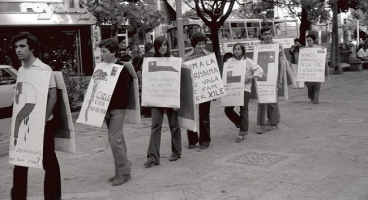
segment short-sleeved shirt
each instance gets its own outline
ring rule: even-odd
[[[52,71],[51,67],[44,63],[40,60],[37,57],[36,60],[30,67],[24,67],[24,65],[21,66],[18,71],[21,72],[19,71],[36,70],[49,71],[53,72]],[[55,77],[53,73],[51,73],[50,81],[49,84],[49,88],[55,88],[56,86],[56,82]]]

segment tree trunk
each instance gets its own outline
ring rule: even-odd
[[[342,73],[342,69],[340,64],[339,51],[338,45],[339,45],[338,25],[338,18],[337,20],[338,15],[337,6],[337,2],[336,2],[332,4],[333,8],[333,26],[334,42],[335,40],[334,47],[335,48],[334,51],[335,58],[334,69],[334,74],[340,74]]]
[[[307,9],[303,7],[302,6],[301,20],[300,29],[299,27],[300,31],[300,35],[299,40],[300,38],[300,43],[305,46],[306,44],[306,32],[310,27],[311,23],[308,20],[308,16]]]
[[[215,53],[219,68],[219,69],[222,76],[223,68],[222,58],[219,46],[219,38],[218,36],[219,26],[215,24],[217,23],[213,23],[210,27],[211,27],[211,36],[213,51]]]

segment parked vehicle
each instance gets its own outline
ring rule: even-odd
[[[6,65],[0,65],[0,109],[8,109],[10,110],[13,104],[14,95],[15,91],[17,75],[17,70],[10,66]],[[0,112],[4,112],[5,111],[0,111]]]

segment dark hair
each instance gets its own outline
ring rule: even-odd
[[[12,38],[10,43],[14,49],[14,47],[16,42],[21,41],[19,40],[27,39],[27,44],[29,45],[29,49],[32,51],[33,49],[33,54],[36,55],[38,55],[39,47],[39,42],[37,38],[28,32],[20,32]]]
[[[193,34],[190,39],[191,40],[191,44],[193,48],[194,47],[200,42],[204,41],[206,45],[207,41],[207,37],[202,33],[197,31],[198,32],[193,33]]]
[[[233,57],[233,54],[229,52],[225,53],[223,56],[223,60],[222,58],[223,63],[227,62],[227,60],[232,57]]]
[[[149,42],[147,43],[146,43],[144,47],[145,51],[145,52],[149,52],[153,47],[153,44]]]
[[[245,46],[241,43],[236,43],[233,47],[233,52],[234,54],[234,50],[237,45],[239,45],[242,51],[242,55],[244,59],[246,57],[246,53]]]
[[[167,38],[163,36],[159,36],[155,38],[154,43],[154,56],[152,57],[163,57],[159,51],[159,50],[164,43],[166,43],[167,47],[167,50],[165,54],[164,53],[164,57],[170,57],[170,49],[169,47]]]
[[[125,62],[129,62],[131,58],[131,56],[130,55],[125,53],[125,54],[122,55],[121,60],[121,61]]]
[[[269,26],[266,26],[262,27],[260,31],[261,35],[263,35],[263,33],[267,31],[271,31],[271,28]]]
[[[359,44],[359,45],[356,51],[358,52],[362,47],[364,51],[365,45],[363,44]]]
[[[295,38],[294,41],[295,42],[300,42],[300,39],[299,38]]]
[[[100,42],[99,45],[100,48],[107,48],[110,52],[114,52],[116,58],[118,58],[119,54],[119,47],[118,43],[115,39],[111,38],[107,38],[109,39],[105,39]]]
[[[308,38],[308,37],[311,38],[315,43],[316,39],[316,36],[313,34],[309,34],[305,37]]]

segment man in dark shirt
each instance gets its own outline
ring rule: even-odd
[[[114,160],[115,168],[115,175],[108,179],[115,186],[123,184],[128,181],[131,177],[130,173],[131,171],[131,163],[127,157],[127,151],[126,144],[124,139],[123,130],[124,121],[128,100],[128,92],[129,82],[133,79],[129,72],[128,68],[133,66],[125,66],[128,65],[132,65],[129,63],[124,63],[120,62],[117,58],[119,53],[119,47],[117,41],[111,38],[101,41],[99,45],[101,53],[101,58],[103,62],[119,64],[124,66],[123,70],[122,70],[118,79],[107,110],[106,117],[105,117],[108,130],[108,140],[112,150]]]

